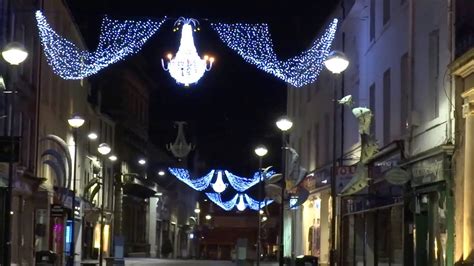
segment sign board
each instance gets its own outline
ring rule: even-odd
[[[0,136],[0,162],[10,162],[10,158],[13,156],[13,162],[18,162],[19,160],[19,149],[20,137],[13,137],[13,141],[11,137],[7,136]],[[12,149],[12,140],[13,142],[13,152]]]
[[[57,204],[53,204],[52,206],[51,204],[50,216],[53,217],[63,217],[64,215],[64,209],[62,205]]]
[[[445,179],[446,171],[448,171],[447,166],[447,162],[445,158],[444,153],[424,160],[422,160],[414,163],[411,168],[411,173],[413,178],[412,182],[412,186],[416,186],[423,185],[444,180]]]
[[[406,183],[410,180],[410,175],[406,170],[402,169],[399,167],[395,167],[385,172],[384,177],[387,181],[388,182],[395,185],[402,185]]]

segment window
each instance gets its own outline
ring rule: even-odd
[[[390,141],[390,136],[391,130],[390,132],[391,102],[391,77],[390,69],[389,69],[384,72],[383,77],[383,118],[384,116],[383,123],[383,143],[387,145]]]
[[[431,114],[431,118],[433,119],[439,116],[439,110],[438,87],[439,63],[439,30],[433,30],[429,35],[429,93],[428,93],[430,101],[428,102],[432,103],[431,110],[432,110]]]
[[[408,111],[408,73],[409,69],[408,64],[409,63],[408,58],[408,53],[406,53],[401,57],[400,64],[400,80],[401,88],[400,95],[401,93],[400,100],[400,122],[401,132],[400,130],[401,135],[404,135],[407,127]]]
[[[330,145],[331,139],[330,135],[331,133],[330,129],[331,125],[330,124],[329,113],[325,113],[324,118],[325,133],[324,140],[324,155],[326,159],[325,163],[326,162],[328,162],[331,160],[330,153]]]
[[[375,37],[375,0],[370,0],[370,16],[369,20],[370,26],[369,32],[370,36],[370,41],[373,41]]]
[[[320,162],[319,144],[320,134],[319,130],[319,125],[317,122],[315,125],[314,135],[315,134],[314,138],[315,150],[315,158],[316,168],[318,167]]]
[[[383,25],[387,25],[386,24],[390,19],[390,6],[391,0],[383,0]]]
[[[375,83],[374,83],[370,86],[369,91],[369,107],[373,115],[372,120],[370,127],[370,133],[375,136],[376,136],[376,111],[375,92],[376,94],[375,87]]]

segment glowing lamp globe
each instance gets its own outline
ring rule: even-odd
[[[165,171],[161,170],[158,172],[159,177],[160,176],[164,176],[165,175]]]
[[[146,164],[146,160],[145,159],[141,159],[137,162],[141,165],[145,165]]]
[[[246,206],[243,199],[243,195],[239,195],[239,201],[237,205],[236,206],[239,211],[244,211],[246,208]]]
[[[323,63],[327,69],[331,72],[335,74],[339,74],[347,69],[349,62],[347,58],[344,54],[344,53],[337,51],[332,51],[327,57],[325,61]]]
[[[291,129],[293,125],[293,123],[289,118],[285,116],[286,117],[281,117],[276,123],[277,127],[282,131],[287,131]]]
[[[92,132],[88,134],[88,138],[91,140],[95,140],[99,137],[98,136],[95,132]]]
[[[25,61],[28,55],[28,53],[24,46],[20,43],[16,42],[11,42],[13,43],[10,43],[3,49],[2,54],[3,59],[9,63],[11,65],[18,65]]]
[[[111,147],[106,143],[101,143],[98,147],[97,149],[100,154],[102,155],[106,155],[110,153],[111,151]]]
[[[212,216],[208,214],[208,215],[205,216],[206,221],[207,220],[211,220],[212,218]]]
[[[255,149],[255,152],[257,156],[261,157],[265,156],[268,152],[267,148],[265,146],[261,145],[259,146]]]
[[[111,155],[109,158],[109,160],[113,162],[117,160],[118,159],[116,155]]]
[[[85,122],[84,118],[83,118],[79,115],[78,114],[74,114],[71,118],[68,119],[68,123],[71,127],[76,128],[76,129],[81,127]]]
[[[222,193],[226,188],[226,184],[223,182],[222,175],[222,171],[218,171],[217,174],[217,178],[215,183],[213,184],[212,185],[213,190],[218,193]]]

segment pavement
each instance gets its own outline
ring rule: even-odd
[[[222,261],[200,260],[186,260],[168,259],[146,258],[125,258],[125,265],[128,266],[154,265],[165,266],[184,266],[188,265],[193,266],[233,266],[237,265],[236,262],[226,261]],[[260,265],[271,266],[278,265],[278,263],[271,263],[265,262]]]

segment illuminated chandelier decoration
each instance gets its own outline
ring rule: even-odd
[[[205,193],[208,198],[214,203],[223,209],[227,211],[231,211],[234,207],[238,209],[236,210],[243,211],[248,208],[252,210],[259,210],[272,203],[273,200],[266,199],[263,201],[259,201],[252,198],[246,193],[236,194],[228,201],[223,201],[220,193]]]
[[[189,86],[189,84],[197,83],[204,74],[205,72],[210,70],[214,61],[213,57],[204,56],[203,58],[200,58],[194,45],[193,30],[193,26],[195,31],[199,30],[198,26],[198,21],[194,19],[179,18],[175,23],[175,29],[181,25],[182,25],[180,44],[178,51],[173,59],[172,54],[168,54],[167,59],[169,60],[166,64],[162,58],[162,66],[164,70],[169,72],[172,77],[176,80],[176,82],[185,86]]]
[[[217,173],[217,177],[216,182],[212,184],[212,187],[215,192],[220,193],[221,193],[226,189],[227,185],[223,182],[222,175],[222,171],[218,171]]]
[[[233,24],[217,23],[210,24],[217,33],[222,41],[230,48],[236,52],[247,62],[254,65],[258,68],[296,87],[301,87],[316,81],[322,68],[323,62],[329,53],[337,28],[338,20],[334,19],[321,37],[314,41],[309,49],[299,55],[284,61],[278,59],[274,51],[270,33],[267,24],[249,24],[237,23]]]
[[[147,20],[141,21],[124,20],[124,21],[115,20],[105,17],[102,22],[101,31],[97,48],[93,53],[85,50],[81,50],[77,45],[56,33],[48,23],[45,17],[41,11],[36,11],[35,15],[42,46],[48,63],[52,68],[54,73],[65,79],[82,79],[98,72],[102,69],[125,58],[126,56],[137,53],[143,46],[147,40],[153,36],[158,31],[165,19],[158,21]]]

